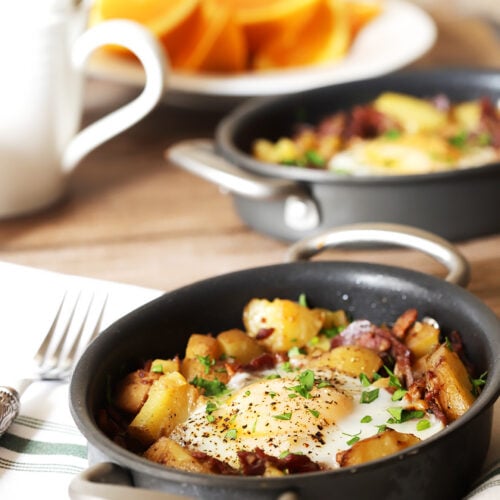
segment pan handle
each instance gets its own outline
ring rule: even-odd
[[[448,271],[445,280],[451,283],[466,287],[470,279],[470,267],[464,256],[448,241],[432,233],[409,226],[395,224],[377,223],[362,223],[334,228],[308,238],[304,238],[291,246],[286,253],[285,260],[289,262],[306,260],[326,249],[348,244],[354,244],[358,243],[369,244],[377,243],[395,245],[418,250],[432,257],[446,267]]]
[[[193,500],[192,497],[182,496],[170,493],[133,487],[131,479],[126,470],[113,463],[103,462],[90,467],[73,478],[69,486],[69,497],[73,500],[135,500],[139,498],[142,500]]]
[[[139,498],[142,500],[195,500],[191,497],[185,496],[154,490],[133,487],[131,478],[128,472],[123,468],[116,464],[108,462],[103,462],[90,467],[73,478],[69,486],[69,496],[71,500],[135,500]],[[291,491],[280,493],[275,500],[299,500],[298,493]],[[237,496],[237,490],[234,495]]]
[[[265,200],[284,199],[284,221],[287,226],[295,230],[305,231],[317,228],[320,223],[320,213],[317,203],[311,196],[307,188],[297,182],[283,179],[269,178],[253,174],[237,167],[226,160],[216,152],[213,141],[201,139],[183,141],[169,148],[165,153],[166,159],[175,165],[187,171],[219,186],[224,190],[243,197],[258,200]]]

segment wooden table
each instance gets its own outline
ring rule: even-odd
[[[67,199],[50,209],[35,216],[0,222],[0,260],[62,272],[124,282],[167,290],[207,277],[230,271],[281,262],[287,245],[254,232],[243,224],[233,210],[231,197],[223,195],[217,188],[169,165],[163,160],[163,151],[170,144],[184,138],[211,137],[221,114],[216,112],[178,109],[162,104],[141,123],[101,147],[84,160],[71,180]],[[447,64],[495,67],[500,70],[500,43],[493,30],[481,20],[437,15],[440,33],[436,47],[413,66],[427,66]],[[472,264],[472,279],[469,289],[500,314],[500,234],[461,242],[458,246]],[[444,271],[427,257],[410,251],[387,250],[338,252],[338,258],[387,263],[416,268],[438,275]],[[130,99],[137,91],[126,86],[90,80],[85,120],[90,121]]]

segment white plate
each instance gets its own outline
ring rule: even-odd
[[[182,104],[195,105],[238,100],[249,97],[275,95],[305,90],[331,84],[340,83],[381,75],[401,68],[417,59],[429,50],[435,42],[437,33],[436,25],[430,16],[420,8],[404,0],[387,0],[383,13],[367,25],[359,34],[349,52],[340,62],[318,66],[227,75],[190,74],[178,72],[173,72],[168,76],[165,100]],[[94,56],[90,65],[90,74],[111,80],[141,87],[145,83],[142,68],[134,61],[120,58],[101,52]]]

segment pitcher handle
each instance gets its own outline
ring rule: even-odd
[[[162,48],[153,35],[145,28],[137,22],[126,20],[110,20],[101,23],[87,30],[76,41],[72,50],[72,62],[77,70],[83,72],[91,53],[98,48],[108,44],[120,45],[130,50],[140,61],[144,69],[146,82],[143,90],[140,95],[128,103],[83,129],[72,139],[66,148],[63,157],[63,170],[68,173],[79,163],[82,158],[95,148],[136,123],[151,111],[159,101],[164,91],[165,85],[165,76],[167,72],[167,62]]]

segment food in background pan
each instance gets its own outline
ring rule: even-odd
[[[117,443],[156,462],[182,470],[210,473],[273,476],[339,468],[359,464],[400,451],[431,436],[465,413],[472,404],[485,381],[485,374],[474,379],[457,332],[443,333],[436,322],[428,318],[419,319],[416,309],[408,309],[392,324],[376,325],[365,319],[349,320],[345,312],[309,307],[304,295],[297,302],[283,299],[251,299],[243,310],[244,330],[232,329],[213,335],[192,333],[183,358],[149,360],[137,369],[128,373],[110,390],[108,405],[97,416],[98,426]]]
[[[393,92],[385,92],[371,102],[329,115],[316,124],[299,123],[294,126],[295,131],[291,137],[283,137],[274,142],[263,138],[254,142],[253,155],[261,161],[317,169],[323,169],[342,174],[353,175],[384,175],[423,174],[479,166],[500,160],[500,113],[496,105],[487,97],[467,102],[453,103],[443,94],[430,99],[426,99]]]
[[[382,12],[384,0],[155,0],[95,0],[91,14],[91,25],[110,19],[121,18],[136,20],[149,28],[162,44],[174,69],[186,71],[215,72],[236,72],[329,63],[343,58],[347,53],[359,31]],[[113,47],[115,54],[121,50]]]

